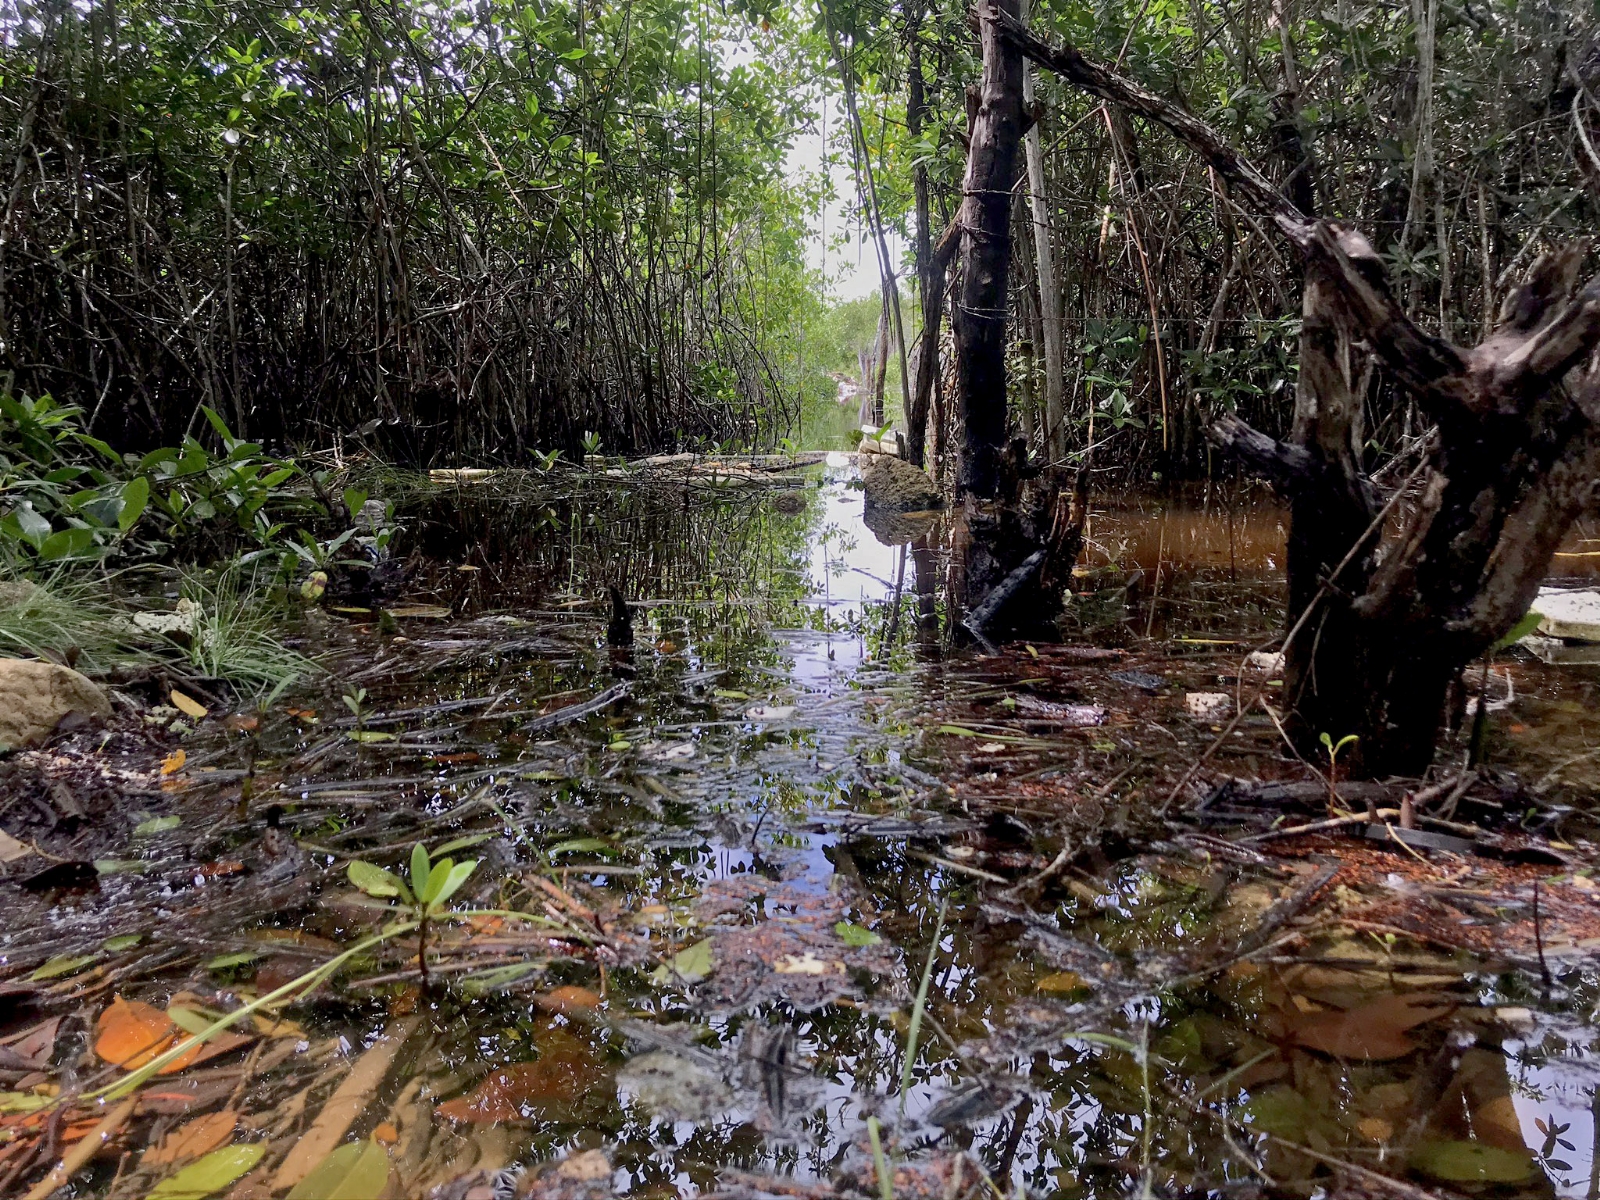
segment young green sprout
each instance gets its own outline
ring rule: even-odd
[[[409,884],[395,873],[362,860],[352,860],[346,869],[350,882],[363,893],[378,898],[394,897],[412,909],[419,929],[418,964],[425,987],[428,981],[426,943],[429,921],[446,911],[446,906],[476,869],[477,859],[455,863],[449,856],[431,862],[428,850],[421,842],[414,844],[409,863]]]

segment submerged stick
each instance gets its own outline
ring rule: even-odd
[[[534,733],[556,728],[599,712],[629,695],[631,690],[628,682],[619,682],[590,699],[535,718],[521,727],[523,732]]]

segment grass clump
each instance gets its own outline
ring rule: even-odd
[[[285,616],[252,574],[246,582],[238,565],[233,565],[216,572],[192,571],[183,576],[179,594],[193,603],[193,628],[181,649],[196,675],[225,680],[240,690],[275,698],[297,681],[321,670],[313,660],[282,643],[276,633]]]
[[[128,643],[126,614],[108,599],[104,580],[89,577],[62,566],[38,578],[30,578],[6,564],[0,563],[0,657],[34,657],[73,662],[87,673],[154,662],[157,657]]]

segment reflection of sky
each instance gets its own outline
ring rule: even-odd
[[[1568,1167],[1546,1166],[1559,1197],[1594,1197],[1597,1193],[1592,1181],[1595,1165],[1594,1150],[1600,1135],[1593,1106],[1600,1077],[1592,1060],[1586,1062],[1576,1056],[1587,1052],[1586,1038],[1578,1031],[1572,1029],[1573,1042],[1567,1059],[1547,1057],[1544,1047],[1508,1041],[1504,1044],[1513,1088],[1512,1097],[1525,1142],[1532,1151],[1539,1152],[1546,1143],[1546,1134],[1535,1122],[1568,1126],[1558,1136],[1574,1148],[1556,1144],[1548,1157]],[[1540,1063],[1519,1064],[1519,1055],[1540,1056]]]

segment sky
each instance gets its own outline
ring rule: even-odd
[[[862,238],[859,223],[847,215],[847,209],[854,200],[855,182],[848,163],[835,164],[830,172],[834,200],[813,220],[813,230],[808,249],[809,262],[830,276],[832,299],[843,302],[868,296],[880,287],[880,273],[876,253],[870,238]],[[816,97],[816,115],[811,129],[802,133],[789,151],[787,166],[792,176],[820,171],[824,161],[824,129],[830,138],[842,127],[845,119],[842,101],[838,93],[830,92]],[[902,263],[906,249],[902,238],[891,230],[887,239],[892,262]],[[851,234],[842,245],[830,245],[842,231]]]

